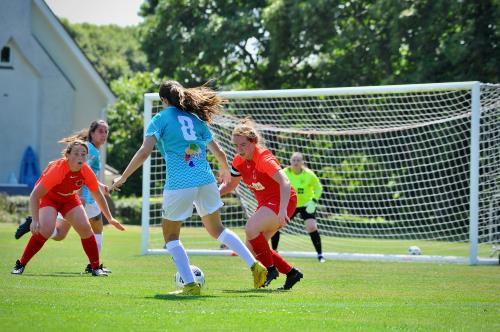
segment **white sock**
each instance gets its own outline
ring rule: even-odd
[[[175,264],[182,278],[186,284],[191,283],[195,281],[193,272],[191,270],[188,257],[186,252],[180,240],[175,240],[167,243],[167,249],[172,256]]]
[[[95,234],[95,238],[97,243],[98,248],[98,252],[100,256],[101,255],[102,243],[103,239],[103,235],[102,233],[100,234]]]
[[[229,229],[225,228],[223,232],[218,236],[218,241],[224,244],[239,255],[246,263],[249,268],[256,262],[256,260],[249,250],[237,235]]]

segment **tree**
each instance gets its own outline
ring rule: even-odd
[[[199,85],[212,77],[227,89],[269,89],[334,86],[348,86],[471,80],[498,82],[499,48],[499,30],[500,4],[498,0],[471,1],[420,0],[416,1],[368,0],[351,1],[335,0],[276,0],[272,1],[246,0],[149,0],[143,6],[142,14],[146,19],[140,26],[140,40],[151,64],[161,69],[162,73],[173,77],[186,85]]]
[[[130,76],[134,73],[140,71],[144,71],[148,69],[146,56],[141,49],[136,33],[137,27],[120,27],[116,25],[110,25],[100,26],[86,23],[78,24],[72,24],[65,19],[61,19],[61,21],[69,33],[98,72],[103,78],[107,84],[123,76]]]
[[[157,91],[160,82],[159,73],[159,69],[152,72],[136,73],[131,78],[123,77],[112,82],[111,87],[114,93],[117,97],[117,102],[108,110],[109,132],[108,156],[107,163],[122,172],[135,153],[142,143],[143,139],[143,129],[144,123],[143,119],[144,93],[148,92]],[[127,184],[120,192],[123,195],[127,196],[131,195],[142,196],[142,177],[141,172],[136,172],[128,179]]]

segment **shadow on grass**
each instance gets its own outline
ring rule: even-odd
[[[225,289],[227,290],[222,290],[223,293],[238,294],[255,294],[254,296],[258,294],[280,293],[286,292],[286,291],[275,289],[266,288],[266,289],[261,288],[259,289],[249,289],[237,290],[233,290]]]
[[[87,274],[79,272],[55,272],[51,273],[43,273],[33,274],[27,273],[29,274],[23,274],[23,277],[81,277],[90,275],[88,274]]]
[[[188,295],[190,296],[183,295],[179,295],[161,294],[157,294],[153,297],[144,297],[147,299],[168,300],[176,300],[174,301],[181,300],[195,300],[207,298],[214,298],[218,296],[210,295]]]

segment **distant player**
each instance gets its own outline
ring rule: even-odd
[[[253,250],[257,258],[269,270],[264,286],[268,286],[270,282],[279,276],[279,272],[288,275],[282,289],[287,290],[292,288],[303,276],[302,272],[292,266],[280,255],[269,247],[268,240],[281,228],[285,226],[295,210],[297,199],[296,194],[275,156],[267,149],[259,145],[259,135],[250,120],[244,120],[232,131],[232,138],[237,154],[232,162],[231,181],[220,186],[220,192],[222,196],[234,190],[242,180],[254,194],[258,205],[256,210],[246,223],[245,230],[248,244]]]
[[[97,178],[86,162],[88,151],[86,143],[80,140],[75,140],[68,144],[63,153],[63,158],[50,162],[37,182],[30,196],[30,206],[33,219],[30,226],[32,234],[22,256],[16,263],[11,273],[19,275],[23,273],[26,266],[31,259],[43,246],[54,230],[58,212],[70,223],[80,236],[83,248],[90,262],[93,276],[103,276],[107,275],[100,267],[98,250],[96,240],[84,209],[77,194],[84,184],[87,185],[92,195],[110,223],[119,230],[125,229],[111,214],[106,201],[98,186]]]
[[[91,123],[89,129],[84,129],[77,133],[65,139],[64,142],[70,142],[73,140],[78,139],[86,141],[89,152],[87,156],[87,163],[98,178],[101,168],[100,153],[99,148],[106,143],[108,135],[108,125],[106,121],[102,120],[96,120]],[[103,222],[100,209],[87,188],[84,184],[81,191],[80,199],[89,219],[90,223],[96,239],[100,256],[102,251],[103,233]],[[65,239],[71,227],[70,223],[66,221],[59,215],[53,234],[51,236],[52,239],[58,241]],[[25,223],[21,224],[16,232],[16,240],[29,231],[30,224],[32,219],[28,217]],[[91,273],[91,267],[89,262],[85,268],[85,273]],[[101,184],[101,187],[107,195],[109,193],[106,186]],[[101,267],[105,272],[110,273],[111,271],[102,265]]]
[[[318,178],[312,170],[304,166],[304,161],[301,153],[296,152],[291,155],[290,166],[285,168],[285,173],[290,181],[292,186],[297,193],[297,208],[291,218],[292,219],[299,214],[304,221],[306,230],[309,234],[312,242],[316,250],[319,262],[323,263],[326,261],[322,253],[322,248],[320,235],[318,231],[316,217],[316,207],[322,193],[322,186]],[[273,250],[277,250],[281,233],[278,231],[271,239],[272,246]]]
[[[220,112],[225,101],[213,91],[205,87],[187,89],[175,81],[167,81],[161,84],[159,91],[163,110],[155,115],[148,126],[142,146],[136,153],[121,176],[114,180],[113,189],[120,187],[149,156],[156,144],[166,163],[166,178],[163,195],[162,223],[164,239],[168,250],[185,284],[183,289],[169,293],[175,295],[200,295],[200,287],[195,281],[193,273],[190,268],[189,259],[179,238],[182,222],[191,217],[194,205],[206,229],[211,236],[226,245],[243,259],[253,274],[255,288],[261,287],[266,279],[267,271],[254,257],[237,235],[221,224],[220,209],[223,205],[219,193],[214,175],[207,160],[207,148],[213,153],[219,163],[221,180],[227,183],[230,179],[229,168],[225,154],[214,140],[206,123],[212,121],[214,115]]]

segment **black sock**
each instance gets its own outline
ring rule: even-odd
[[[271,241],[272,249],[276,251],[277,250],[280,238],[280,232],[278,231],[272,236]]]
[[[311,240],[315,248],[317,253],[320,255],[322,254],[322,250],[321,239],[318,230],[317,230],[310,233],[309,234],[311,238]]]

